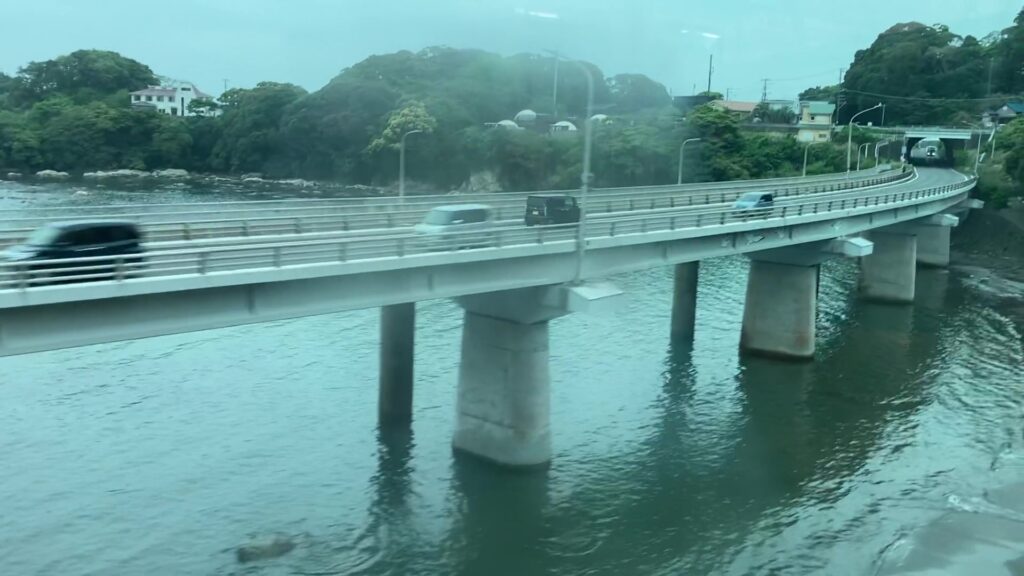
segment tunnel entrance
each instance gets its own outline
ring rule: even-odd
[[[917,131],[908,131],[904,138],[904,161],[913,165],[954,168],[956,151],[965,149],[971,135],[971,130],[947,129],[929,129]]]

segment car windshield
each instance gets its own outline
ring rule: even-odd
[[[759,202],[762,196],[761,193],[746,193],[739,198],[737,202],[746,203],[754,203]]]
[[[427,214],[423,222],[432,225],[444,225],[449,224],[454,220],[455,213],[445,210],[433,210]]]
[[[26,244],[34,246],[45,246],[52,245],[59,237],[61,232],[60,228],[53,226],[45,226],[38,229],[31,234],[26,241]]]

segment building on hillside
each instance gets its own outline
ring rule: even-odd
[[[815,101],[802,101],[800,105],[800,114],[798,126],[797,140],[801,142],[813,143],[830,141],[832,133],[832,117],[835,111],[835,105],[827,102]]]
[[[691,96],[677,96],[673,97],[673,104],[678,110],[684,114],[697,107],[709,103],[713,100],[711,96],[703,95],[693,95]]]
[[[711,106],[727,112],[741,119],[745,119],[753,113],[758,104],[757,102],[748,102],[725,100],[715,100],[710,103]]]
[[[1024,103],[1020,102],[1007,102],[1005,105],[996,110],[987,113],[983,119],[983,123],[987,126],[995,124],[1005,124],[1011,122],[1017,118],[1024,117]]]
[[[130,103],[132,107],[142,109],[150,109],[163,114],[167,114],[172,116],[219,115],[219,110],[211,110],[192,112],[188,110],[188,105],[195,100],[214,100],[214,98],[198,89],[194,84],[187,82],[158,86],[152,86],[130,93]]]

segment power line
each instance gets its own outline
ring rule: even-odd
[[[916,101],[923,102],[974,102],[997,101],[1002,101],[1006,97],[970,98],[928,98],[901,96],[863,91],[848,89],[843,89],[847,93],[898,100]]]

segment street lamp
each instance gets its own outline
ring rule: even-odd
[[[858,146],[857,171],[860,171],[861,167],[861,163],[862,157],[866,159],[869,146],[870,148],[870,143],[865,143]],[[861,151],[863,148],[863,154]]]
[[[422,133],[424,130],[411,130],[402,135],[400,146],[399,180],[399,195],[400,203],[404,202],[405,190],[405,161],[406,139],[409,136],[413,134]]]
[[[677,184],[682,185],[683,169],[684,151],[685,147],[688,143],[701,141],[701,138],[690,138],[685,140],[680,147],[678,173]]]
[[[811,143],[805,144],[805,149],[803,161],[802,177],[806,177],[807,173],[808,154]]]
[[[863,110],[855,114],[850,118],[848,126],[847,164],[847,175],[849,178],[852,162],[852,129],[854,121],[857,117],[861,115],[881,107],[882,103],[880,103],[871,108]]]
[[[875,159],[875,166],[878,166],[879,162],[879,151],[881,147],[888,146],[890,143],[890,141],[886,141],[884,142],[880,142],[875,145],[874,155]]]

